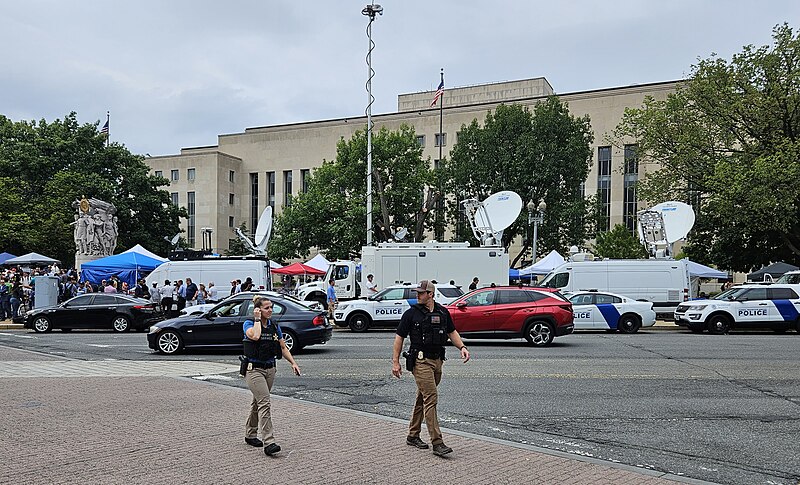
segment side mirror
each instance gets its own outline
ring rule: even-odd
[[[456,307],[459,308],[465,308],[467,306],[466,302],[462,302],[464,301],[457,303]]]

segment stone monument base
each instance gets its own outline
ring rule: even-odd
[[[107,256],[97,255],[84,255],[76,253],[75,258],[75,265],[76,271],[80,274],[82,264],[104,258]]]

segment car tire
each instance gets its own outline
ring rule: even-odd
[[[730,329],[730,320],[726,316],[722,315],[714,315],[707,321],[706,326],[709,332],[713,334],[727,334]]]
[[[283,330],[283,338],[287,348],[290,352],[290,353],[299,351],[301,348],[298,341],[297,336],[293,331],[289,330]]]
[[[369,329],[370,325],[370,320],[368,316],[362,313],[357,313],[350,316],[347,321],[349,327],[351,331],[360,333],[365,332]]]
[[[159,354],[172,355],[182,350],[184,345],[182,338],[178,333],[172,330],[166,330],[157,336],[156,341]]]
[[[129,331],[131,327],[131,320],[127,316],[123,315],[117,315],[112,322],[112,327],[115,332],[122,333]]]
[[[620,317],[617,327],[620,332],[625,333],[636,333],[639,329],[641,325],[638,318],[634,315],[630,314],[627,314]]]
[[[35,332],[40,333],[44,333],[52,331],[52,324],[49,318],[45,316],[41,315],[34,318],[32,326]]]
[[[705,330],[704,326],[690,325],[687,328],[693,333],[701,333]]]
[[[552,342],[554,338],[554,329],[550,323],[542,321],[532,321],[525,327],[524,336],[530,345],[537,346],[549,346]]]

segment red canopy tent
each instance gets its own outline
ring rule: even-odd
[[[324,275],[326,272],[301,263],[295,263],[281,268],[273,269],[272,272],[278,274],[297,276],[298,275]]]

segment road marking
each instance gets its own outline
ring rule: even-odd
[[[5,336],[13,336],[18,338],[35,339],[38,337],[33,336],[17,334],[7,333],[0,333],[0,335]]]

